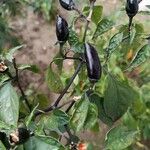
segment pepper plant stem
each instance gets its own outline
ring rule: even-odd
[[[31,113],[31,107],[28,101],[28,99],[27,99],[25,94],[20,83],[19,77],[19,73],[18,69],[15,58],[13,60],[13,65],[16,72],[16,78],[17,84],[21,94],[24,99],[26,104],[30,111]]]
[[[84,30],[83,40],[81,41],[85,42],[86,37],[88,28],[91,21],[92,14],[93,12],[94,2],[92,2],[90,6],[90,12],[86,20],[85,31]]]
[[[79,63],[79,64],[73,75],[70,80],[68,84],[62,92],[56,101],[54,105],[54,107],[57,107],[59,103],[65,94],[68,90],[71,85],[78,74],[82,66],[83,62]]]
[[[45,112],[49,112],[53,110],[58,107],[58,105],[61,100],[68,90],[71,85],[78,74],[81,69],[84,62],[80,62],[78,66],[70,80],[68,84],[59,96],[55,102],[52,106],[50,106],[44,110],[40,112],[41,111],[35,112],[35,117],[40,115],[44,112],[47,113]]]

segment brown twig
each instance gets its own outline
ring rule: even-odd
[[[76,7],[72,8],[79,14],[79,18],[83,18],[86,19],[86,16]]]
[[[130,34],[132,23],[133,17],[129,17],[129,27],[128,25],[129,34]]]
[[[61,100],[63,97],[67,92],[74,80],[78,74],[81,69],[82,66],[84,62],[80,62],[78,66],[70,80],[68,84],[59,96],[55,102],[52,106],[50,106],[42,111],[35,112],[34,116],[36,117],[40,115],[44,112],[47,113],[45,112],[49,112],[59,107],[58,106],[58,105]]]
[[[59,48],[60,55],[61,55],[63,60],[67,59],[71,60],[75,60],[84,61],[82,57],[68,57],[67,54],[69,53],[64,54],[63,51],[63,45],[60,44],[60,50]]]
[[[31,107],[25,94],[20,83],[19,76],[19,71],[16,63],[16,59],[14,57],[13,61],[13,65],[16,72],[16,75],[15,79],[17,82],[17,84],[23,98],[24,98],[25,102],[28,107],[31,113]]]
[[[85,42],[85,40],[87,33],[89,25],[91,21],[92,14],[93,12],[94,3],[93,1],[90,5],[90,12],[86,20],[85,30],[84,33],[82,42]]]

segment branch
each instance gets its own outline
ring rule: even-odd
[[[68,84],[62,92],[56,101],[54,105],[54,107],[57,107],[62,98],[68,90],[71,85],[78,74],[82,66],[83,62],[80,62],[76,70],[75,71],[75,72],[71,78]]]
[[[90,5],[90,12],[86,20],[85,31],[84,30],[83,40],[81,41],[85,42],[86,37],[88,28],[91,21],[92,14],[93,12],[94,3],[93,1]]]
[[[63,50],[63,46],[64,45],[60,44],[60,48],[59,49],[60,55],[61,55],[63,60],[67,59],[72,60],[78,60],[82,62],[85,60],[81,57],[68,57],[67,54],[69,53],[64,54]]]
[[[128,24],[129,35],[130,35],[132,23],[133,17],[129,17],[129,26]]]
[[[25,94],[21,86],[19,79],[19,73],[18,69],[15,58],[13,60],[13,65],[16,72],[16,77],[15,78],[17,82],[17,84],[23,98],[24,98],[25,102],[28,107],[31,113],[31,107],[28,101],[28,99],[27,99]]]
[[[79,18],[83,18],[86,19],[86,16],[76,7],[72,8],[79,14]]]
[[[78,74],[81,69],[82,66],[84,62],[80,62],[78,66],[70,80],[68,84],[62,92],[55,102],[52,106],[50,106],[44,110],[42,111],[35,112],[34,116],[36,117],[40,115],[44,112],[47,113],[45,112],[49,112],[57,108],[59,108],[58,105],[61,100],[63,97],[67,92],[74,80]]]
[[[80,57],[71,57],[65,56],[64,59],[74,60],[85,61]]]
[[[75,100],[73,100],[65,112],[68,113],[71,108],[72,108],[75,103]]]

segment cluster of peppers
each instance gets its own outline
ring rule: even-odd
[[[101,78],[102,70],[102,68],[100,60],[97,52],[95,48],[89,43],[84,43],[84,49],[85,47],[84,54],[84,58],[86,63],[87,69],[87,73],[90,81],[95,83],[96,82]],[[27,141],[30,136],[32,136],[31,132],[28,129],[24,128],[18,128],[18,129],[9,135],[9,138],[4,132],[0,132],[0,139],[5,146],[6,147],[9,149],[10,147],[10,145],[16,145],[21,144]],[[62,17],[59,15],[58,14],[56,21],[56,32],[57,38],[59,43],[64,43],[68,40],[69,36],[69,29],[67,21]],[[129,29],[131,26],[133,17],[138,13],[138,5],[140,1],[136,0],[127,0],[126,7],[126,12],[129,18]],[[63,8],[69,11],[74,10],[76,9],[75,2],[74,4],[73,0],[59,0],[60,3]],[[5,62],[0,62],[0,73],[2,73],[8,70],[7,66],[3,63]],[[97,0],[88,0],[91,2],[89,3],[93,3]]]
[[[86,63],[88,76],[90,81],[95,83],[96,82],[101,78],[102,70],[101,63],[97,52],[95,48],[89,43],[84,43],[84,47],[85,49],[84,54],[84,58]],[[56,32],[57,38],[59,43],[64,43],[68,40],[69,36],[69,30],[67,21],[65,19],[58,15],[56,21]],[[59,0],[60,3],[63,8],[70,11],[75,9],[76,7],[74,2],[72,1],[74,0]],[[90,3],[97,1],[95,0],[90,0]]]
[[[84,46],[85,49],[84,54],[85,62],[86,60],[87,70],[88,76],[91,82],[96,82],[101,78],[102,70],[101,63],[97,52],[95,48],[89,43],[85,43]],[[58,14],[56,21],[56,32],[57,38],[59,43],[64,43],[68,40],[69,36],[69,29],[67,21],[62,17],[59,15]],[[132,20],[134,16],[138,13],[139,6],[137,5],[142,1],[140,0],[127,0],[126,7],[126,12],[129,18],[129,31],[130,29],[132,24]],[[61,6],[65,9],[69,11],[77,9],[76,8],[76,6],[73,0],[59,0]],[[8,69],[4,68],[4,64],[2,62],[0,65],[0,72],[3,72],[7,70]],[[96,0],[89,0],[91,4],[96,2]]]
[[[87,70],[88,76],[91,82],[96,82],[101,78],[102,70],[101,63],[98,54],[96,50],[91,44],[87,43],[85,43],[84,46],[85,49],[84,54],[85,62],[86,60]],[[56,25],[56,32],[57,38],[60,43],[64,43],[68,40],[69,36],[69,33],[68,24],[66,20],[60,16],[57,16]],[[126,7],[126,12],[129,18],[129,31],[131,26],[133,17],[138,13],[138,8],[139,1],[137,0],[127,0]],[[74,10],[75,10],[76,6],[73,0],[59,0],[61,6],[65,9],[69,11]],[[92,3],[93,3],[97,0],[89,0],[91,4]]]

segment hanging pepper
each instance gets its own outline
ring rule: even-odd
[[[73,10],[74,10],[75,4],[73,1],[74,0],[59,0],[60,3],[63,8],[70,11]]]
[[[100,60],[98,54],[96,50],[91,44],[87,43],[86,42],[84,46],[85,48],[85,52],[84,52],[87,68],[88,76],[91,82],[97,82],[101,77],[102,70]]]
[[[59,15],[58,14],[56,21],[56,32],[57,38],[60,43],[64,43],[68,40],[69,34],[68,24],[66,20]]]
[[[130,29],[130,28],[132,24],[133,17],[138,13],[139,6],[138,5],[138,0],[127,0],[126,7],[126,12],[129,18],[129,31]]]

